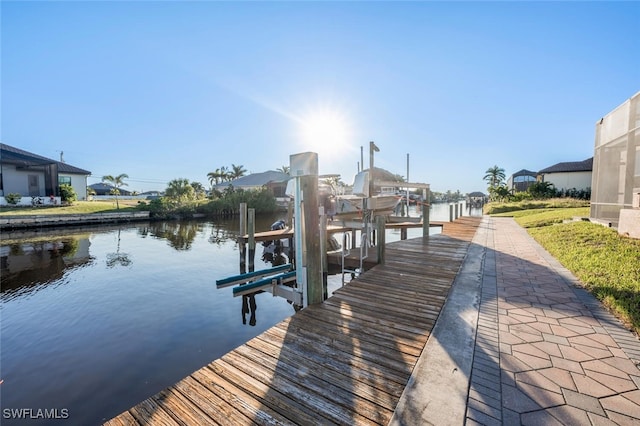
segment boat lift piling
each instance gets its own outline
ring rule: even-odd
[[[320,303],[324,300],[323,279],[320,240],[320,226],[318,192],[318,154],[311,152],[290,155],[290,173],[294,181],[295,192],[294,203],[294,231],[296,266],[296,276],[298,284],[301,288],[303,296],[303,306]]]

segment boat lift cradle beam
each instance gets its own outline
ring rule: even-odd
[[[266,291],[271,292],[273,296],[280,296],[298,305],[302,305],[302,294],[295,289],[285,284],[297,281],[296,280],[296,270],[255,281],[254,282],[238,286],[233,288],[233,297],[243,296],[260,291]]]
[[[227,278],[216,280],[216,285],[218,289],[224,288],[235,285],[254,281],[265,277],[272,276],[292,270],[293,266],[291,263],[270,268],[252,272],[232,276]]]

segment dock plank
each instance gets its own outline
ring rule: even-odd
[[[325,302],[304,309],[175,384],[107,422],[108,426],[137,424],[168,425],[178,424],[263,425],[338,424],[385,425],[389,422],[416,363],[427,341],[481,219],[465,217],[444,225],[442,234],[386,244],[386,264],[375,266],[338,290]]]

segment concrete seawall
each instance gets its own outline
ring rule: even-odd
[[[107,223],[115,223],[145,220],[149,220],[149,211],[142,211],[140,212],[118,212],[87,214],[44,215],[12,216],[0,216],[0,230],[48,227],[71,225],[85,225]]]

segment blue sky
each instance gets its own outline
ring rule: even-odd
[[[98,182],[103,175],[129,174],[128,190],[161,190],[175,177],[208,184],[206,174],[222,166],[242,165],[250,172],[261,172],[289,165],[289,155],[309,151],[318,152],[320,173],[337,173],[350,184],[360,162],[360,146],[365,147],[365,164],[368,168],[368,144],[373,140],[380,149],[374,164],[406,177],[407,153],[410,157],[409,181],[430,183],[433,191],[486,191],[485,170],[497,164],[509,175],[522,169],[537,170],[565,161],[580,161],[593,156],[595,122],[640,90],[640,2],[364,2],[9,2],[1,2],[2,91],[2,142],[57,160],[63,150],[66,163],[92,171],[89,184]]]

